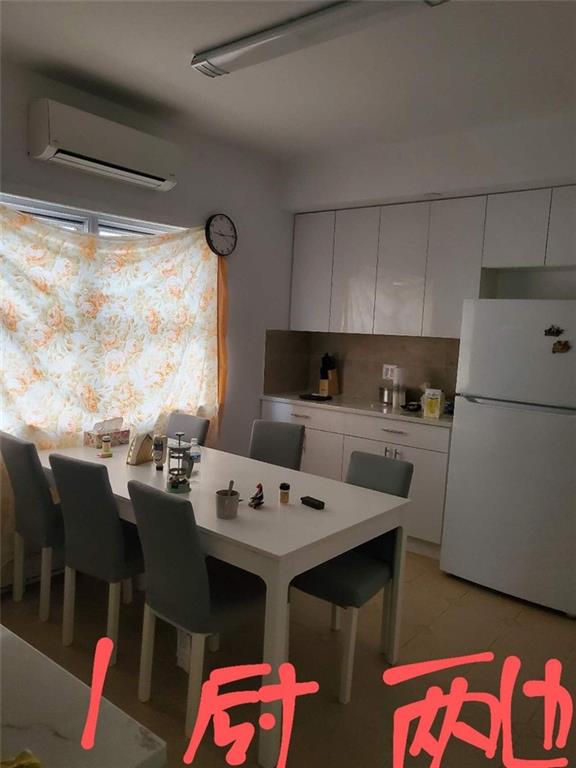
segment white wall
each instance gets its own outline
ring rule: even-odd
[[[228,261],[229,289],[229,318],[228,341],[229,365],[228,393],[219,445],[224,449],[241,453],[246,452],[251,422],[258,414],[258,399],[262,386],[265,329],[288,326],[291,258],[291,217],[280,210],[280,192],[277,169],[269,160],[194,136],[168,119],[151,119],[94,96],[13,66],[4,65],[2,71],[1,178],[3,192],[108,213],[186,227],[202,225],[210,214],[223,210],[235,220],[239,234],[239,245]],[[163,193],[146,190],[33,160],[27,156],[27,113],[29,100],[39,97],[49,97],[127,124],[178,143],[178,184],[171,192]]]
[[[346,147],[319,157],[308,158],[291,166],[285,177],[284,206],[293,211],[315,210],[416,199],[436,193],[445,196],[518,188],[525,188],[573,182],[576,177],[576,119],[573,113],[552,115],[519,122],[479,126],[472,131],[432,136],[424,140],[402,143]]]

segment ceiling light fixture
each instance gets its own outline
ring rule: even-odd
[[[217,47],[196,54],[190,63],[194,69],[209,77],[214,78],[247,67],[354,32],[368,25],[372,18],[380,14],[386,14],[386,18],[393,18],[409,14],[424,5],[436,6],[448,0],[342,0],[275,26]]]

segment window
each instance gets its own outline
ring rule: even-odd
[[[0,195],[0,203],[32,215],[42,221],[66,230],[90,233],[109,238],[130,237],[151,235],[179,231],[183,228],[98,213],[11,195]]]

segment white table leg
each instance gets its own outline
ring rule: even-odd
[[[288,615],[287,607],[288,593],[288,582],[278,578],[271,578],[266,581],[266,605],[264,639],[264,662],[270,664],[272,668],[271,675],[263,680],[263,684],[269,684],[278,681],[278,666],[286,661],[286,627]],[[272,768],[276,766],[280,744],[282,709],[281,701],[262,705],[261,712],[270,712],[275,716],[276,726],[270,731],[260,730],[259,739],[258,764],[264,768]]]
[[[389,598],[389,603],[387,627],[383,628],[385,636],[382,643],[385,655],[389,664],[396,664],[398,660],[400,644],[400,623],[402,606],[406,535],[404,529],[397,527],[393,571],[394,576],[390,587],[387,591]]]

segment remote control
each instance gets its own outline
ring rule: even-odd
[[[305,496],[300,499],[302,504],[319,510],[324,509],[325,503],[322,501],[310,496]]]

